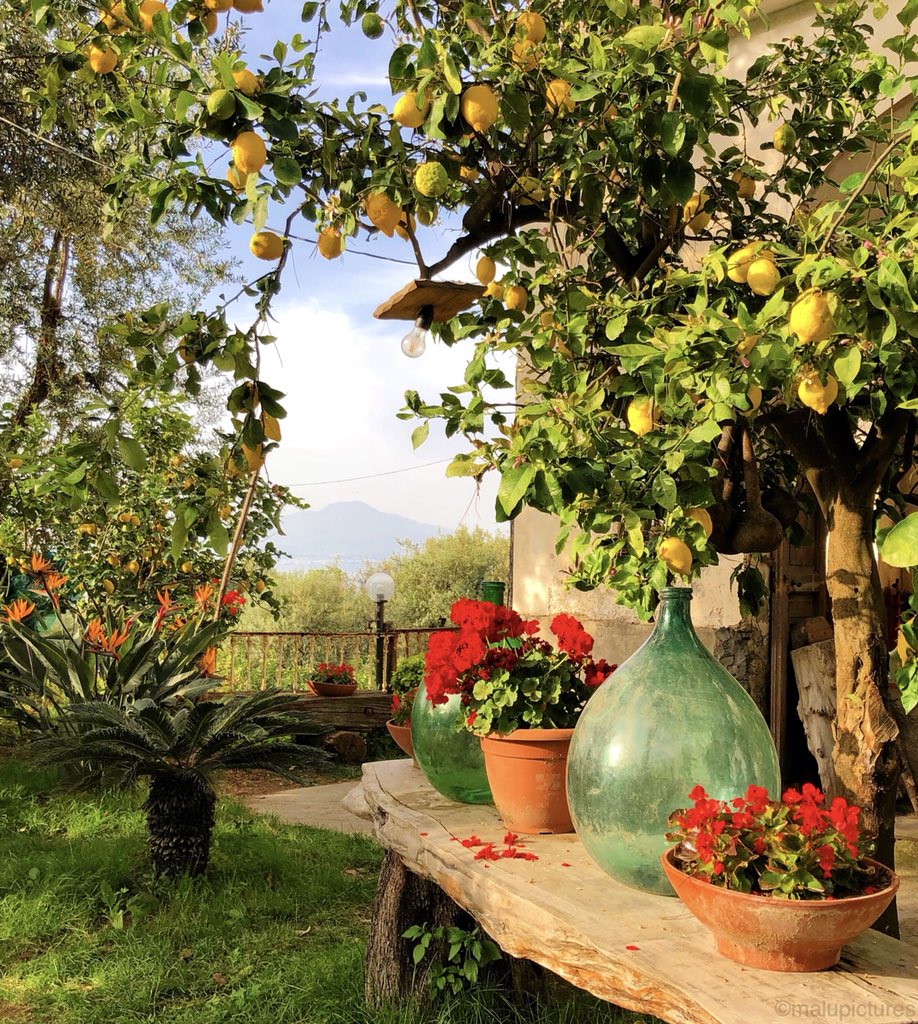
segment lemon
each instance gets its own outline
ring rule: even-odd
[[[756,334],[749,334],[740,339],[735,346],[735,350],[738,356],[745,357],[752,351],[760,339],[760,336]]]
[[[706,508],[700,507],[693,507],[686,510],[685,514],[689,518],[700,524],[705,534],[706,538],[710,538],[713,531],[713,523],[710,514]]]
[[[541,15],[533,11],[525,11],[518,18],[515,24],[515,29],[518,35],[522,36],[525,40],[537,43],[541,42],[546,37],[546,25]]]
[[[140,517],[135,514],[131,516],[129,521],[131,526],[135,527],[135,528],[141,525],[141,521]]]
[[[11,469],[17,469],[22,467],[24,463],[24,459],[17,457],[13,457],[8,460],[8,464]]]
[[[131,575],[135,575],[140,571],[140,566],[137,560],[131,558],[124,566],[124,570]]]
[[[258,13],[264,11],[262,0],[233,0],[232,6],[241,13]]]
[[[219,120],[224,120],[230,118],[235,113],[236,105],[236,99],[230,90],[222,89],[218,89],[211,93],[206,102],[206,108],[209,115]]]
[[[113,567],[117,567],[121,565],[121,559],[119,555],[113,552],[106,556],[106,561]]]
[[[220,507],[218,513],[221,519],[226,520],[230,519],[232,515],[232,509],[230,505],[225,505]]]
[[[540,315],[540,326],[544,329],[548,330],[554,328],[554,313],[550,310],[544,310]]]
[[[249,97],[253,96],[261,90],[262,86],[261,79],[248,69],[243,68],[232,73],[233,80],[237,90]]]
[[[896,652],[899,657],[900,663],[903,665],[907,662],[913,652],[902,630],[900,628],[897,635]]]
[[[370,39],[378,39],[383,35],[385,26],[383,20],[377,12],[369,12],[363,16],[361,23],[361,28],[365,36]]]
[[[533,70],[539,64],[539,48],[537,43],[529,39],[524,38],[515,43],[512,48],[511,57],[512,63],[524,72]]]
[[[264,465],[265,459],[263,453],[263,445],[260,443],[252,447],[245,445],[242,446],[242,451],[248,467],[252,473],[259,469]]]
[[[480,176],[480,172],[477,170],[464,165],[459,168],[459,176],[463,181],[472,182],[476,181]]]
[[[413,129],[420,127],[424,123],[430,108],[430,102],[425,100],[422,106],[418,106],[417,92],[408,91],[399,98],[393,109],[392,118],[401,126]]]
[[[239,134],[232,143],[232,154],[234,162],[239,172],[245,175],[259,172],[266,162],[267,154],[265,143],[258,134],[252,131],[246,131]]]
[[[773,145],[775,150],[780,153],[787,154],[793,150],[797,141],[797,137],[796,132],[792,126],[785,123],[778,127],[773,134]]]
[[[731,177],[733,182],[737,184],[737,194],[740,199],[748,200],[755,195],[756,187],[756,180],[744,174],[741,170],[736,170]]]
[[[208,10],[218,12],[225,12],[232,8],[232,0],[204,0],[204,7]]]
[[[754,260],[762,258],[773,258],[769,252],[761,248],[762,242],[752,242],[737,250],[728,257],[727,268],[727,275],[730,280],[739,283],[746,283],[749,266]]]
[[[341,233],[337,228],[327,227],[319,234],[317,245],[319,253],[326,259],[330,260],[339,257],[343,250],[343,245]]]
[[[763,392],[761,386],[754,384],[749,387],[746,396],[750,404],[750,409],[745,411],[744,416],[751,417],[756,414],[762,403],[763,397]]]
[[[683,207],[683,217],[686,227],[695,232],[699,232],[705,229],[713,217],[704,207],[708,198],[704,192],[693,194]]]
[[[417,211],[417,218],[420,223],[425,226],[430,226],[436,221],[439,212],[436,203],[430,207],[419,207]]]
[[[503,283],[492,281],[487,286],[485,290],[485,295],[499,301],[503,301],[505,290]]]
[[[760,256],[750,263],[747,270],[746,283],[755,294],[762,296],[769,296],[776,290],[781,276],[772,259]]]
[[[107,74],[113,71],[117,64],[118,60],[118,53],[113,47],[106,47],[102,48],[92,44],[87,53],[88,64],[96,74]]]
[[[668,536],[662,539],[658,547],[658,555],[671,572],[686,576],[690,574],[693,560],[691,552],[687,545],[680,538],[673,536]]]
[[[180,570],[185,573],[190,573],[193,569],[193,562],[186,560],[180,565]]]
[[[105,593],[109,595],[113,594],[115,590],[115,585],[113,581],[107,578],[102,580],[102,587]]]
[[[367,216],[371,223],[388,237],[392,237],[394,231],[400,220],[402,213],[401,208],[383,193],[370,193],[364,203]]]
[[[475,275],[478,280],[481,284],[486,286],[495,280],[496,272],[496,265],[493,259],[487,256],[481,256],[476,264]]]
[[[269,261],[279,260],[284,251],[284,239],[273,232],[263,230],[255,233],[250,240],[250,250],[257,258]]]
[[[403,240],[408,241],[410,237],[408,228],[413,233],[415,229],[415,220],[412,214],[407,215],[402,211],[398,222],[395,227],[395,234]]]
[[[570,97],[571,85],[558,77],[549,83],[545,91],[545,97],[547,108],[555,113],[563,111],[569,113],[575,109],[575,103]]]
[[[789,327],[792,333],[796,334],[799,344],[820,343],[830,337],[835,331],[834,319],[825,293],[818,290],[805,291],[794,303],[789,314]]]
[[[432,198],[440,197],[447,188],[449,180],[446,169],[441,163],[434,161],[427,161],[417,166],[414,178],[415,187],[421,195]]]
[[[125,524],[129,524],[133,514],[130,512],[121,512],[118,517],[119,521]]]
[[[217,31],[218,25],[218,21],[217,14],[212,11],[206,11],[199,19],[205,27],[205,33],[207,37],[211,36]]]
[[[130,27],[131,23],[128,17],[123,3],[119,2],[104,8],[100,12],[100,19],[105,26],[112,34],[119,35],[124,33]]]
[[[513,285],[505,289],[504,302],[507,308],[516,311],[524,311],[528,303],[528,294],[525,288],[519,285]]]
[[[626,411],[626,419],[628,428],[638,436],[642,436],[653,430],[655,426],[655,410],[653,400],[648,397],[639,397],[633,399],[629,404]]]
[[[99,530],[95,523],[83,523],[78,526],[77,532],[90,536],[95,536]]]
[[[166,6],[161,0],[142,0],[138,8],[140,24],[143,31],[149,33],[154,31],[153,20],[156,14],[163,12],[168,13]]]
[[[822,384],[817,373],[812,373],[803,378],[798,387],[798,397],[803,405],[814,410],[823,416],[836,399],[839,391],[837,381],[832,374],[826,374],[826,383]]]
[[[460,103],[460,111],[463,118],[474,131],[482,133],[487,132],[497,119],[498,113],[498,105],[497,96],[488,85],[475,85],[468,88],[463,92]]]
[[[228,167],[226,178],[230,184],[237,192],[242,191],[246,188],[247,175],[242,174],[235,165],[231,163]]]

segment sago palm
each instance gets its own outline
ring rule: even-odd
[[[69,705],[62,713],[64,729],[32,743],[37,760],[44,766],[63,768],[80,777],[82,784],[125,788],[145,778],[150,786],[143,808],[147,818],[150,853],[155,874],[173,877],[201,874],[208,866],[217,797],[213,783],[214,773],[229,769],[263,769],[296,781],[296,768],[327,761],[325,753],[291,741],[294,735],[321,734],[301,709],[301,700],[292,695],[269,692],[231,698],[222,702],[186,702],[176,709],[145,699],[123,707],[98,702]]]

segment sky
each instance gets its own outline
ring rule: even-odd
[[[400,340],[412,325],[406,322],[374,320],[372,310],[418,274],[408,242],[363,234],[347,242],[353,249],[408,262],[404,264],[375,259],[350,250],[334,261],[323,260],[308,241],[294,241],[276,308],[276,345],[263,351],[263,378],[287,394],[282,445],[269,457],[267,468],[271,481],[293,487],[295,494],[317,508],[339,501],[359,499],[377,508],[452,530],[461,525],[495,529],[494,508],[497,479],[486,479],[479,492],[472,480],[445,478],[445,464],[466,446],[458,439],[448,440],[434,424],[428,441],[414,452],[410,434],[419,422],[397,419],[407,389],[432,402],[449,385],[461,384],[471,342],[448,348],[430,338],[425,355],[411,360],[401,353]],[[366,91],[369,102],[393,103],[386,73],[392,38],[366,39],[358,27],[346,28],[338,23],[322,40],[315,83],[321,99],[343,98],[357,91]],[[311,34],[315,27],[299,21],[301,4],[295,0],[265,0],[265,12],[240,17],[246,29],[242,44],[249,67],[256,72],[275,63],[270,54],[277,39],[288,41],[296,33]],[[247,253],[252,226],[228,227],[228,238],[247,279],[264,273],[267,266]],[[447,247],[453,227],[419,228],[419,239],[429,263]],[[473,280],[474,253],[445,275],[454,280]],[[278,206],[267,226],[281,230],[285,216]],[[313,239],[315,229],[305,220],[297,234]],[[238,323],[249,325],[248,309],[238,307]]]

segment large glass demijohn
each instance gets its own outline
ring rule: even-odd
[[[690,619],[691,589],[674,587],[663,590],[654,631],[640,649],[614,672],[590,698],[575,728],[569,754],[567,782],[569,804],[576,831],[589,855],[616,881],[647,892],[673,895],[658,860],[668,845],[664,837],[670,811],[689,805],[688,792],[701,783],[712,798],[731,799],[744,793],[751,782],[767,788],[772,796],[780,795],[780,775],[776,750],[764,719],[750,696],[705,648],[696,635]]]
[[[426,698],[426,690],[422,681],[414,700],[411,717],[411,737],[415,757],[421,770],[430,783],[441,795],[458,802],[476,804],[492,803],[493,799],[488,783],[479,738],[464,729],[458,730],[460,718],[464,713],[459,694],[452,694],[444,704],[434,705]]]

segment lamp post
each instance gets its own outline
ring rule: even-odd
[[[376,604],[376,617],[375,621],[376,641],[376,684],[378,690],[383,688],[385,669],[385,604],[395,596],[395,582],[388,573],[380,572],[374,574],[366,581],[365,588],[366,593]]]

